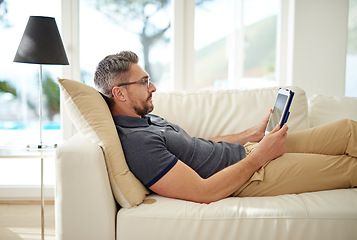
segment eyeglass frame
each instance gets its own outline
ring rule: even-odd
[[[117,86],[117,87],[130,85],[133,84],[143,83],[147,82],[147,89],[151,88],[150,87],[150,78],[147,78],[147,79],[139,81],[131,82],[121,83],[115,86]]]

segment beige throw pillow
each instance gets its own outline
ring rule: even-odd
[[[139,205],[144,199],[149,192],[144,186],[130,171],[128,167],[124,156],[119,138],[117,134],[116,128],[109,109],[105,101],[98,91],[92,87],[76,81],[64,79],[58,79],[65,106],[71,119],[77,130],[81,132],[94,143],[99,145],[103,150],[112,190],[116,200],[122,207],[127,208]]]

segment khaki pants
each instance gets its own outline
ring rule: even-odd
[[[353,187],[357,187],[357,122],[350,120],[343,120],[305,130],[288,135],[286,142],[286,154],[269,162],[259,170],[239,189],[232,196],[271,196],[284,194],[297,193]],[[246,146],[247,154],[254,149],[257,144],[248,143]]]

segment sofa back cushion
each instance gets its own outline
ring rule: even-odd
[[[184,129],[192,136],[207,138],[223,135],[238,133],[256,125],[267,115],[274,104],[277,95],[278,87],[269,88],[250,90],[234,90],[182,92],[157,92],[153,94],[153,99],[155,107],[153,113],[165,118],[169,121],[179,125]],[[288,121],[289,131],[292,132],[304,129],[309,128],[307,99],[304,91],[297,87],[288,87],[296,93],[291,106],[291,113]]]
[[[352,120],[357,121],[357,97],[330,96],[324,95],[313,95],[309,100],[309,109],[310,123],[311,127],[314,127],[323,124],[342,119],[347,118]]]
[[[105,101],[97,90],[89,86],[73,80],[60,79],[59,83],[64,104],[73,123],[77,130],[87,137],[92,142],[100,146],[103,150],[106,162],[109,178],[114,196],[116,200],[122,207],[129,208],[140,204],[149,192],[144,186],[131,172],[127,166],[115,125],[108,107]]]

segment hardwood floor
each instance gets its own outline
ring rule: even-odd
[[[34,240],[41,239],[41,205],[38,203],[0,203],[0,240],[21,240],[19,239]],[[44,208],[45,224],[45,239],[54,240],[55,238],[55,224],[54,203],[46,203]]]

